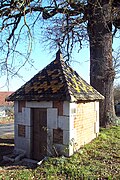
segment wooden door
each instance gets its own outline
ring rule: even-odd
[[[32,152],[32,158],[36,160],[40,160],[46,156],[47,154],[47,109],[32,109],[33,125],[33,141],[32,145],[33,143]]]

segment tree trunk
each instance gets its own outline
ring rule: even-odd
[[[114,102],[113,89],[114,75],[115,75],[113,67],[112,58],[112,25],[110,21],[111,15],[111,6],[108,2],[107,0],[102,3],[102,1],[101,1],[95,6],[96,1],[92,0],[89,1],[90,16],[88,24],[88,32],[90,44],[90,82],[93,87],[97,90],[105,97],[104,101],[100,101],[100,126],[104,127],[112,123],[115,119]]]

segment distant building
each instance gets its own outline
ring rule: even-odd
[[[10,102],[5,101],[6,98],[14,92],[2,92],[4,91],[0,92],[0,118],[3,117],[5,117],[9,115],[9,114],[13,109],[13,102],[10,101]]]

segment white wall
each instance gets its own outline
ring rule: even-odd
[[[60,144],[54,143],[55,148],[63,155],[65,155],[69,156],[73,154],[75,150],[75,142],[76,132],[74,126],[74,119],[76,115],[77,108],[77,104],[75,103],[70,103],[66,101],[63,104],[63,115],[61,116],[58,115],[58,111],[57,108],[53,108],[53,102],[51,101],[34,102],[36,101],[32,102],[26,102],[26,107],[24,108],[22,108],[22,112],[18,112],[18,102],[15,102],[15,148],[25,150],[27,153],[27,157],[30,157],[31,142],[32,132],[31,112],[31,108],[47,108],[47,145],[48,143],[47,147],[48,155],[50,155],[54,154],[54,151],[52,147],[53,145],[53,129],[58,129],[59,127],[62,131],[63,129],[63,144]],[[97,134],[99,131],[99,102],[95,102],[94,105],[94,106],[96,113],[96,119],[95,130]],[[26,132],[26,136],[24,137],[19,137],[18,134],[18,127],[19,123],[21,125],[25,125]],[[68,148],[67,151],[64,149]]]
[[[51,108],[52,106],[52,101],[48,101],[44,102],[45,101],[39,102],[26,102],[26,107],[24,107],[22,108],[22,112],[18,112],[18,101],[15,101],[14,105],[15,115],[14,113],[15,117],[15,125],[14,129],[15,133],[15,147],[16,151],[20,149],[24,150],[26,153],[27,157],[30,157],[31,141],[32,134],[32,130],[31,113],[31,108]],[[25,137],[22,137],[18,136],[18,125],[25,125]]]
[[[14,104],[15,120],[14,130],[15,134],[14,140],[15,142],[15,147],[16,151],[21,149],[25,151],[27,156],[30,157],[30,153],[31,143],[30,144],[31,134],[32,132],[30,131],[32,130],[31,127],[31,115],[30,108],[22,108],[22,112],[18,112],[18,103],[17,100]],[[25,137],[18,136],[18,125],[25,125]]]
[[[48,148],[47,146],[48,151],[48,155],[52,155],[55,154],[54,149],[55,148],[57,152],[58,151],[60,156],[60,154],[61,154],[69,156],[69,151],[65,151],[66,147],[70,146],[69,145],[69,134],[70,134],[69,130],[70,126],[69,115],[69,102],[65,101],[63,103],[63,115],[61,116],[58,115],[58,112],[57,108],[48,108],[47,111],[47,121],[48,137],[47,141],[48,143]],[[53,129],[58,129],[59,127],[62,131],[63,129],[63,144],[60,144],[54,143],[54,146],[53,144]],[[53,145],[54,147],[54,148],[51,148]]]

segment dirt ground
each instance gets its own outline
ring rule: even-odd
[[[25,169],[33,169],[37,167],[37,164],[28,162],[23,159],[19,160],[21,161],[16,162],[4,161],[3,158],[4,155],[8,155],[13,153],[14,147],[14,139],[13,135],[9,135],[11,134],[8,135],[5,137],[0,138],[0,175],[4,170],[4,172],[8,170],[13,170],[18,169],[16,170],[20,169],[18,170]]]

